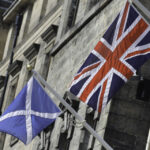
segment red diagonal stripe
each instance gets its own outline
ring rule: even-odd
[[[74,80],[78,79],[80,76],[87,72],[92,70],[93,69],[94,69],[100,65],[100,62],[99,62],[95,64],[90,66],[91,67],[88,67],[82,70],[82,72],[76,76],[75,76]]]
[[[112,65],[111,61],[107,61],[98,72],[93,78],[84,90],[80,97],[81,100],[85,102],[89,94],[93,89],[103,78],[104,77],[105,77],[108,72],[112,67],[111,63]]]
[[[114,69],[118,70],[120,73],[128,79],[133,75],[133,72],[125,65],[123,63],[119,61],[115,62],[115,61],[112,63],[117,63],[117,65],[113,64]]]
[[[102,57],[106,59],[108,56],[112,54],[112,53],[109,48],[100,41],[99,41],[95,47],[94,50],[96,50]]]
[[[117,40],[118,39],[119,39],[122,34],[125,22],[128,10],[129,6],[129,2],[127,2],[125,7],[124,11],[121,22],[119,31],[118,36]]]
[[[134,43],[137,39],[145,30],[148,26],[142,18],[136,25],[127,35],[119,44],[116,48],[113,54],[114,55],[118,58],[120,58],[127,49]]]
[[[150,52],[150,48],[147,49],[138,51],[136,51],[134,52],[129,54],[124,58],[127,59],[128,59],[128,58],[139,54],[143,54],[149,52]]]

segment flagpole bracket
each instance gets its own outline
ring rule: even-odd
[[[75,124],[75,126],[78,128],[83,128],[84,125],[83,125],[86,121],[87,120],[77,121],[76,119]]]
[[[72,118],[70,118],[70,121],[73,123],[71,124],[77,128],[83,128],[84,125],[83,124],[87,121],[85,120],[81,120],[83,121],[76,120]]]

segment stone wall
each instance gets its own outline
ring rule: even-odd
[[[22,69],[13,76],[10,76],[6,92],[5,101],[3,105],[3,111],[13,98],[10,100],[11,91],[10,88],[15,81],[17,86],[15,90],[14,96],[16,96],[28,80],[31,75],[28,71],[26,67],[27,64],[32,64],[37,72],[41,74],[54,89],[63,97],[68,89],[74,76],[89,54],[109,26],[123,7],[126,2],[125,0],[102,0],[99,2],[93,0],[94,5],[92,5],[90,9],[90,3],[85,0],[80,0],[76,17],[73,26],[69,28],[67,27],[69,12],[71,8],[69,1],[67,0],[63,2],[59,0],[52,2],[53,1],[36,0],[32,6],[28,6],[24,14],[23,21],[19,36],[15,50],[14,60],[19,60],[23,62]],[[136,93],[139,79],[132,78],[116,95],[112,102],[111,101],[100,115],[97,112],[87,113],[88,109],[87,105],[82,103],[79,104],[79,109],[76,108],[79,114],[83,117],[95,128],[96,132],[106,139],[114,148],[116,150],[122,150],[129,149],[141,150],[146,147],[148,132],[150,126],[149,111],[150,105],[140,100],[136,99]],[[10,144],[11,136],[7,134],[5,141],[4,150],[39,150],[41,146],[45,150],[47,147],[51,150],[62,150],[66,149],[73,150],[100,150],[103,146],[89,134],[84,128],[71,125],[64,131],[61,130],[65,125],[65,115],[58,118],[53,125],[47,131],[43,132],[32,141],[32,143],[26,146],[19,141],[11,147]],[[13,27],[12,25],[9,31],[5,48],[8,50],[4,52],[3,60],[0,65],[0,71],[3,76],[6,73],[9,60],[8,49],[13,34]],[[58,30],[56,36],[46,42],[42,36],[47,30],[51,25],[58,25]],[[28,50],[33,43],[40,45],[38,53],[33,58],[29,59],[24,56],[23,53]],[[143,66],[140,73],[145,77],[149,76],[149,62]],[[56,103],[58,106],[60,102],[49,93]],[[42,145],[42,136],[45,136],[45,146]],[[69,116],[73,118],[73,115],[67,114]],[[144,4],[149,2],[145,0]]]

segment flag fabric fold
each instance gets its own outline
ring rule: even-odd
[[[136,71],[138,69],[150,58],[150,26],[146,23],[142,17],[128,1],[122,11],[121,11],[100,40],[90,54],[75,76],[73,80],[70,88],[70,92],[77,96],[81,100],[87,104],[95,110],[100,111],[105,107],[108,102],[121,87]]]
[[[0,118],[0,131],[5,132],[12,135],[16,137],[20,140],[25,144],[26,144],[30,143],[33,138],[45,128],[49,125],[54,122],[56,118],[60,115],[61,111],[60,110],[51,99],[44,90],[35,78],[32,77],[29,81],[17,96],[12,103],[6,110]]]

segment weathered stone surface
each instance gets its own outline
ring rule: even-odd
[[[18,83],[15,94],[16,96],[27,81],[29,76],[26,66],[28,63],[32,63],[23,56],[23,53],[31,44],[36,43],[40,44],[40,49],[36,57],[35,66],[35,70],[42,75],[53,88],[63,97],[65,93],[68,89],[74,76],[89,54],[96,44],[100,39],[108,27],[112,22],[118,13],[123,7],[126,1],[124,0],[118,0],[112,1],[104,0],[100,3],[107,2],[103,8],[99,8],[100,4],[93,6],[90,11],[87,8],[89,2],[80,0],[76,21],[76,24],[66,32],[67,20],[71,1],[66,0],[61,4],[65,5],[62,10],[57,8],[56,13],[54,13],[54,9],[60,1],[53,0],[36,0],[33,6],[25,10],[22,29],[21,27],[17,48],[15,52],[14,60],[19,60],[23,61],[23,65],[19,75]],[[143,150],[149,143],[147,140],[150,124],[150,107],[149,102],[144,102],[136,99],[137,86],[140,80],[136,79],[130,79],[120,90],[115,96],[114,98],[101,113],[101,117],[95,117],[97,120],[95,127],[96,132],[103,137],[113,146],[115,150]],[[87,131],[82,128],[75,127],[74,130],[69,131],[68,148],[70,150],[87,150],[88,147],[94,150],[101,150],[102,146],[96,139],[92,145],[93,136],[92,138]],[[51,24],[58,24],[58,32],[56,36],[56,41],[53,41],[55,46],[59,45],[61,49],[51,56],[49,52],[53,51],[53,45],[49,47],[46,46],[50,43],[45,43],[40,36],[46,31]],[[63,150],[59,145],[59,140],[61,140],[60,133],[64,123],[63,119],[59,117],[56,121],[53,129],[49,136],[50,143],[49,148],[51,150]],[[39,136],[34,139],[32,143],[25,147],[20,141],[12,147],[9,146],[10,140],[10,136],[6,135],[4,150],[36,150],[41,140]],[[14,33],[12,24],[8,33],[3,59],[6,58],[12,43],[13,35]],[[141,69],[141,75],[148,79],[150,75],[149,66],[150,62],[148,61]],[[86,112],[87,107],[86,104],[80,103],[78,113],[85,119],[87,115]],[[9,80],[3,109],[7,104],[7,99],[9,99],[9,89],[10,83],[13,78],[11,77]],[[7,69],[8,61],[6,61],[1,64],[0,71],[4,74]],[[150,4],[149,0],[145,0],[142,2],[145,6]],[[49,93],[58,106],[60,102]],[[65,44],[60,43],[68,36]],[[49,48],[45,53],[45,47]],[[85,17],[88,20],[84,20]]]

